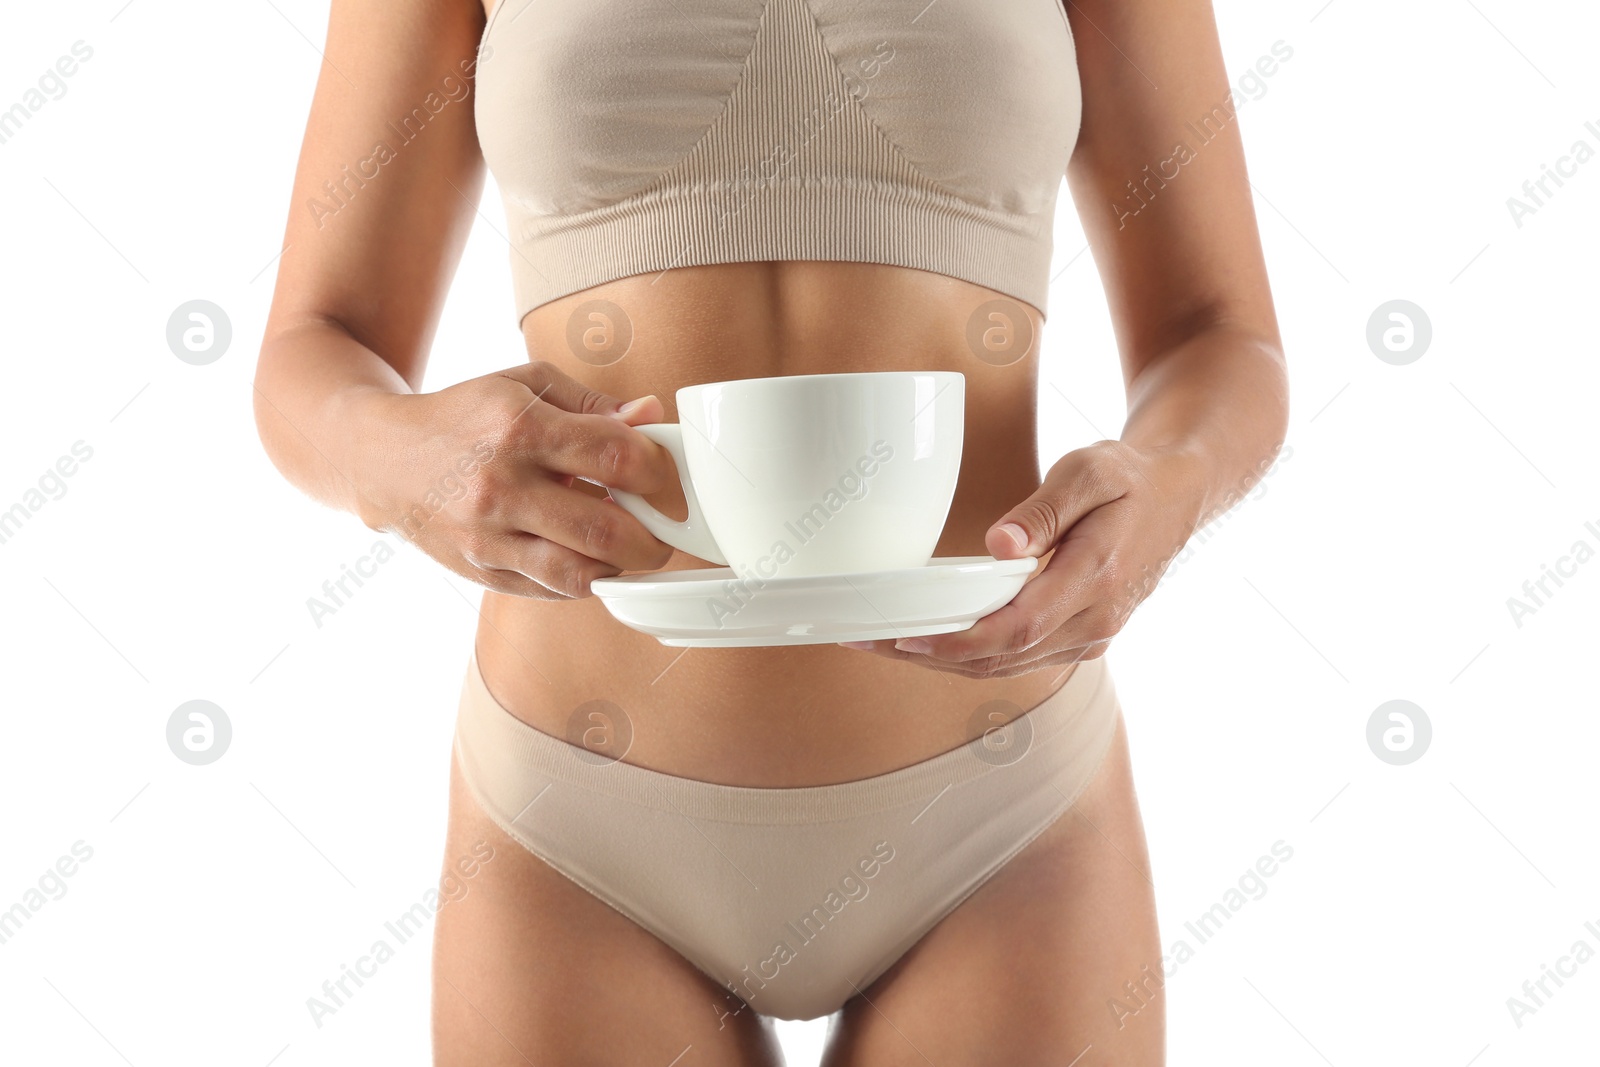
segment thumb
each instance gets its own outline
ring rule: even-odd
[[[649,394],[643,397],[619,404],[609,410],[598,412],[629,425],[640,425],[664,421],[665,414],[663,404],[655,394]]]
[[[989,553],[997,559],[1011,559],[1031,555],[1036,556],[1041,554],[1037,551],[1030,551],[1035,539],[1028,529],[1016,521],[1016,517],[1008,515],[1006,519],[987,530],[985,541]]]
[[[500,377],[509,378],[527,388],[538,400],[570,413],[607,416],[629,424],[640,424],[662,420],[665,412],[660,400],[652,394],[626,403],[567,374],[548,361],[537,360],[497,372]]]
[[[1090,512],[1122,495],[1104,480],[1087,477],[1090,456],[1070,452],[1051,468],[1038,490],[1010,510],[986,532],[985,545],[996,559],[1012,559],[1027,556],[1039,557],[1051,551],[1073,525]]]

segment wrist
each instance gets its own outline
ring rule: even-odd
[[[1144,446],[1139,449],[1147,457],[1153,472],[1153,479],[1166,500],[1195,528],[1202,524],[1215,496],[1214,486],[1219,480],[1217,459],[1205,449],[1189,444],[1169,443],[1157,446]]]
[[[1229,442],[1233,447],[1225,454],[1194,444],[1174,445],[1155,450],[1166,457],[1167,465],[1174,471],[1173,480],[1166,488],[1178,498],[1186,501],[1196,529],[1209,523],[1238,504],[1257,484],[1276,460],[1283,447],[1282,441],[1244,451],[1237,442]]]

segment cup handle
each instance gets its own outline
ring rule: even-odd
[[[728,566],[727,560],[711,536],[691,481],[688,476],[681,425],[674,423],[656,423],[631,427],[668,450],[674,460],[687,506],[687,518],[683,521],[674,520],[665,515],[639,495],[613,488],[607,488],[608,495],[618,504],[641,522],[650,533],[669,545],[721,566]]]

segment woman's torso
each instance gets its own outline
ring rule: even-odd
[[[869,370],[959,371],[966,375],[966,426],[960,478],[936,556],[982,555],[986,530],[1040,484],[1035,430],[1039,311],[1012,295],[936,271],[820,257],[751,256],[626,276],[544,302],[538,284],[556,268],[533,250],[511,259],[531,311],[521,321],[529,355],[622,400],[655,393],[675,421],[674,393],[682,386],[727,379]],[[979,706],[997,698],[1030,708],[1064,681],[1060,668],[1003,679],[975,679],[833,645],[735,649],[670,648],[613,620],[599,600],[537,601],[488,592],[476,647],[488,689],[514,714],[546,732],[578,742],[600,700],[621,720],[628,762],[725,785],[784,786],[847,781],[895,769],[958,746],[980,733]],[[981,241],[1006,240],[972,253],[1001,273],[1021,260],[994,250],[1013,248],[1031,263],[1011,284],[1042,290],[1049,233],[1019,240],[1023,228],[1046,227],[1076,124],[1072,43],[1058,0],[1007,0],[1019,4],[1005,20],[951,12],[949,25],[922,16],[921,3],[851,11],[824,3],[819,11],[836,48],[882,41],[852,87],[870,107],[831,117],[782,180],[813,180],[819,167],[847,186],[876,158],[873,182],[910,184],[945,205],[946,215],[916,216],[891,259],[923,255],[934,235],[921,229],[978,214],[992,222],[971,232]],[[735,36],[696,59],[654,62],[669,26],[684,34],[681,14],[657,26],[649,4],[630,4],[628,25],[596,40],[583,27],[597,14],[579,6],[533,7],[491,20],[480,70],[480,137],[515,211],[592,210],[594,195],[622,196],[688,146],[700,124],[715,120],[735,73],[750,11],[715,23]],[[777,95],[743,113],[752,117],[821,89],[801,77],[831,77],[829,63],[806,65],[798,53],[808,40],[817,60],[816,7],[787,5],[774,15],[786,29],[770,38],[756,82]],[[730,226],[752,221],[754,203],[735,198]],[[793,74],[776,73],[789,57],[769,50],[779,40],[797,49]],[[704,562],[675,551],[668,568],[706,567]],[[973,54],[955,58],[947,45],[957,32]],[[562,279],[584,274],[583,259],[562,264]],[[649,228],[606,248],[635,247]],[[671,514],[681,494],[655,500]],[[992,66],[982,84],[958,82]],[[888,123],[895,144],[889,149],[877,123]],[[694,48],[704,35],[689,33],[678,46]],[[904,151],[917,158],[915,172],[902,169]],[[946,243],[936,259],[961,256]],[[750,148],[730,139],[719,152]],[[769,132],[789,138],[787,120]]]
[[[1064,680],[1059,668],[1004,679],[974,679],[832,645],[734,649],[670,648],[613,620],[599,600],[539,601],[488,592],[476,647],[488,687],[509,711],[545,732],[579,742],[575,732],[596,721],[576,712],[591,701],[606,701],[626,716],[627,762],[726,785],[783,786],[848,781],[904,766],[965,743],[983,730],[974,718],[981,704],[998,698],[1031,708]],[[986,529],[1040,484],[1035,432],[1036,349],[1019,359],[969,346],[968,323],[980,306],[1000,299],[1022,318],[1014,333],[1038,338],[1037,311],[980,286],[928,272],[874,264],[775,261],[680,268],[660,277],[625,278],[539,307],[522,322],[530,358],[548,360],[570,375],[621,399],[656,393],[675,422],[674,395],[679,387],[723,379],[865,370],[948,370],[966,375],[966,431],[959,484],[935,555],[984,555]],[[568,343],[572,310],[597,300],[609,301],[633,336],[625,356],[601,367],[592,351]],[[671,513],[681,515],[681,493],[650,498]],[[675,551],[668,569],[710,565]],[[578,481],[575,485],[600,497],[604,490]]]

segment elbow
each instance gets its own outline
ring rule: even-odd
[[[1291,394],[1286,355],[1277,331],[1273,330],[1269,335],[1262,335],[1256,342],[1262,356],[1264,385],[1271,400],[1271,426],[1276,450],[1282,448],[1288,434],[1291,402]]]
[[[268,397],[272,386],[271,375],[264,371],[265,355],[264,351],[252,383],[251,398],[252,414],[259,443],[262,451],[279,474],[287,479],[290,475],[284,464],[284,455],[280,447],[281,440],[280,432],[284,424],[284,417]]]
[[[284,411],[284,405],[273,398],[282,399],[289,384],[282,358],[285,339],[279,334],[269,332],[261,344],[251,385],[251,406],[257,437],[263,452],[281,475],[292,480],[286,463],[293,452],[288,436],[294,432],[293,424]]]
[[[256,373],[252,382],[251,401],[252,413],[258,440],[263,450],[276,467],[276,461],[273,456],[272,439],[267,420],[267,413],[269,406],[263,391],[263,375],[259,362]]]
[[[1267,315],[1232,316],[1218,312],[1201,329],[1216,338],[1217,344],[1244,356],[1253,365],[1247,373],[1252,383],[1247,389],[1262,430],[1274,455],[1283,447],[1289,429],[1290,389],[1287,360],[1281,336],[1274,317]]]

